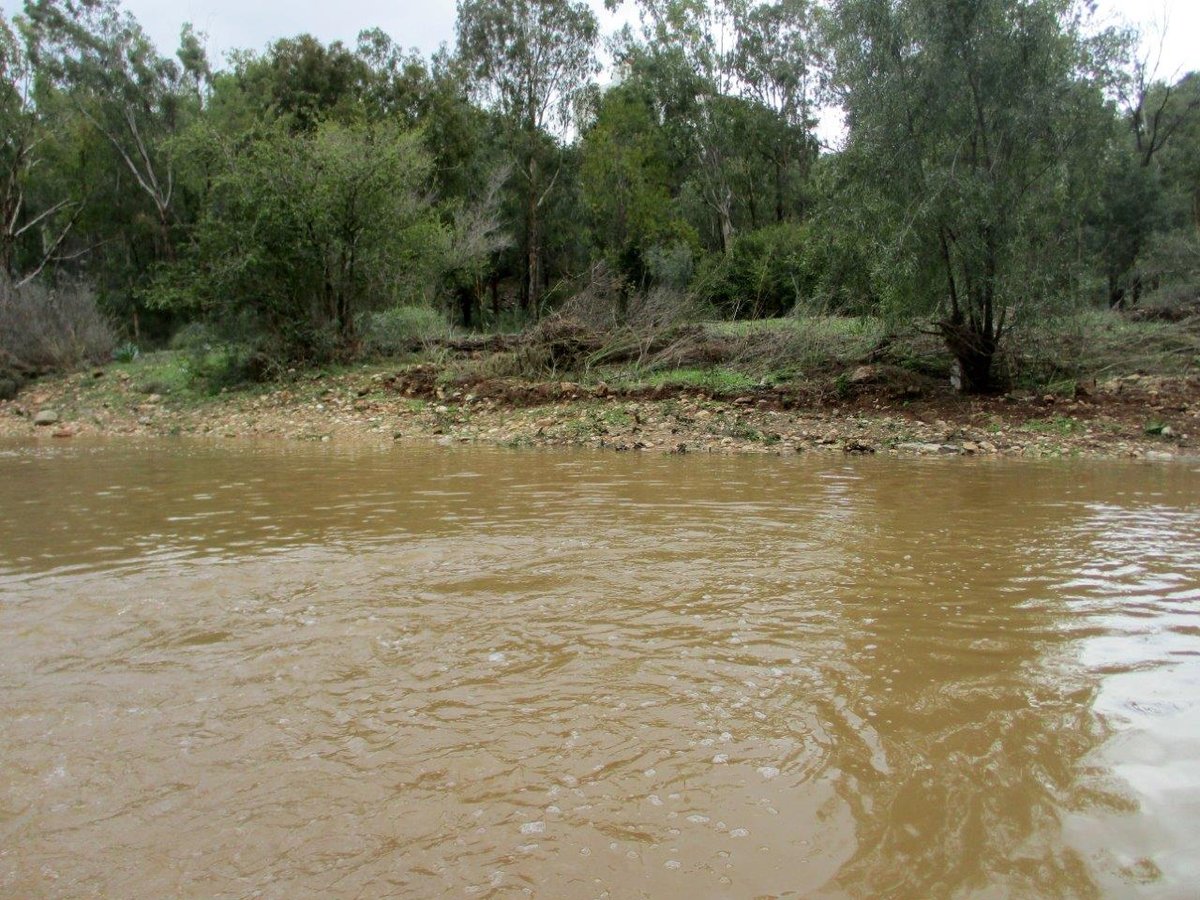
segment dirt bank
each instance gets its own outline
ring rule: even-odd
[[[436,367],[368,368],[335,375],[297,376],[292,382],[202,398],[139,379],[137,371],[115,367],[36,382],[13,400],[0,402],[0,436],[64,440],[95,435],[205,435],[237,439],[482,442],[514,446],[582,446],[634,452],[794,453],[799,452],[1118,457],[1166,460],[1200,455],[1200,378],[1128,376],[1074,390],[1073,397],[1021,393],[966,399],[941,386],[866,367],[834,390],[788,385],[721,396],[684,388],[593,385],[496,379],[458,385],[441,383]]]

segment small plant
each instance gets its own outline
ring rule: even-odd
[[[603,411],[601,415],[603,422],[607,425],[615,427],[625,427],[631,425],[633,420],[626,410],[618,408],[611,408]]]
[[[1027,421],[1020,430],[1033,433],[1052,434],[1066,437],[1080,430],[1084,427],[1076,420],[1063,416],[1058,416],[1048,419]]]
[[[139,347],[134,342],[128,342],[115,348],[113,352],[113,360],[119,363],[126,364],[135,362],[141,356]]]

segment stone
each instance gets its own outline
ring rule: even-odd
[[[854,370],[849,379],[849,383],[853,385],[861,385],[870,383],[874,381],[879,377],[879,373],[876,367],[868,365],[863,365]]]
[[[1162,451],[1151,450],[1145,453],[1144,457],[1147,461],[1164,462],[1174,461],[1176,458],[1173,453]]]
[[[942,450],[942,445],[933,443],[923,443],[911,442],[897,445],[897,450],[908,453],[916,453],[926,455],[939,454]]]
[[[856,441],[846,442],[842,449],[845,454],[868,455],[876,453],[875,448],[867,444]]]
[[[60,419],[58,412],[51,409],[43,409],[36,414],[33,421],[34,425],[40,427],[45,427],[54,425],[58,423]]]

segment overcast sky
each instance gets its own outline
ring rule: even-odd
[[[360,29],[381,26],[400,46],[417,48],[427,55],[444,42],[452,43],[456,0],[322,0],[316,3],[293,0],[125,0],[124,7],[132,12],[162,49],[175,49],[181,24],[188,20],[208,35],[208,50],[217,64],[229,49],[261,49],[273,39],[308,32],[328,41],[339,39],[351,45]],[[1168,23],[1160,76],[1168,76],[1200,67],[1200,0],[1099,0],[1098,7],[1103,16],[1118,16],[1135,23],[1151,26],[1166,19]],[[591,0],[608,32],[617,20],[603,11],[603,0]],[[22,0],[0,0],[0,6],[8,16],[22,9]]]

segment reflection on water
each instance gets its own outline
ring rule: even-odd
[[[0,895],[13,896],[132,895],[686,897],[1185,896],[1200,879],[1200,476],[1190,468],[875,460],[627,457],[472,450],[353,452],[313,448],[232,449],[162,444],[0,448]]]

